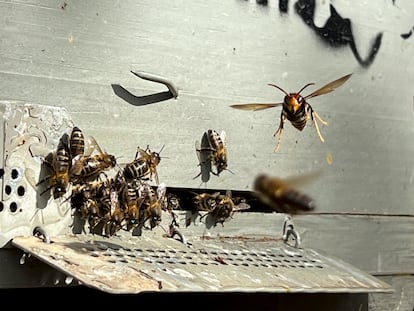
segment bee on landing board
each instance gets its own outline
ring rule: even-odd
[[[250,208],[250,206],[242,200],[237,199],[237,205],[235,202],[235,198],[233,198],[231,190],[227,190],[225,196],[219,192],[211,193],[204,193],[196,194],[193,198],[194,207],[195,207],[197,211],[208,212],[199,218],[201,219],[210,216],[213,224],[215,226],[219,223],[223,225],[227,221],[233,216],[235,212],[246,210]],[[186,219],[188,220],[187,225],[188,226],[190,220]]]
[[[216,130],[209,129],[206,133],[205,131],[203,138],[206,137],[206,141],[207,145],[202,145],[196,140],[196,148],[197,156],[199,160],[199,165],[202,166],[204,165],[208,167],[210,172],[218,177],[223,170],[227,170],[232,173],[228,168],[227,150],[226,139],[226,133],[223,129],[219,134]],[[214,172],[211,168],[211,165],[205,165],[209,162],[217,169]],[[198,175],[193,178],[196,178],[203,174],[203,169]],[[206,151],[206,155],[202,154]]]
[[[327,125],[327,122],[323,120],[307,101],[308,99],[328,93],[339,87],[349,79],[352,74],[349,74],[329,83],[317,90],[306,96],[302,96],[301,92],[307,87],[315,83],[309,83],[304,86],[296,93],[288,93],[278,86],[274,84],[267,84],[278,89],[285,94],[284,101],[279,103],[257,103],[237,104],[231,105],[232,108],[255,111],[282,106],[282,110],[280,118],[280,123],[278,129],[274,134],[277,138],[277,143],[273,152],[277,152],[279,148],[285,120],[289,120],[294,127],[300,131],[303,130],[308,120],[311,119],[316,129],[318,136],[323,143],[324,139],[321,135],[317,121],[318,119],[322,124]]]
[[[70,179],[71,158],[68,143],[68,137],[66,133],[59,141],[57,149],[55,153],[53,153],[52,161],[51,162],[46,159],[47,158],[43,159],[43,164],[51,170],[52,174],[47,176],[35,185],[38,186],[47,180],[50,186],[40,193],[40,196],[51,189],[53,194],[54,199],[62,197],[66,192],[69,185]]]

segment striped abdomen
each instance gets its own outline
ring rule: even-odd
[[[126,164],[124,171],[124,177],[128,179],[139,179],[147,175],[151,174],[151,169],[147,161],[143,161],[143,160],[139,158],[130,163]]]
[[[283,109],[283,114],[286,118],[286,119],[290,121],[293,126],[301,132],[304,128],[309,118],[306,108],[306,103],[304,102],[296,112],[291,111],[287,109]]]
[[[84,153],[85,144],[84,137],[82,132],[79,128],[75,126],[72,130],[70,138],[70,153],[72,157],[73,158],[79,155],[83,155]]]

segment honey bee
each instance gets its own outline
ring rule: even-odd
[[[52,170],[52,174],[39,181],[36,185],[37,187],[44,182],[49,180],[49,186],[39,194],[42,195],[46,192],[52,189],[53,197],[55,199],[62,197],[66,192],[68,188],[70,179],[70,175],[69,175],[71,164],[71,158],[67,140],[68,139],[67,135],[63,135],[59,141],[57,149],[53,156],[51,164],[47,159],[43,159],[43,163]]]
[[[123,225],[123,221],[125,217],[125,213],[124,212],[120,207],[121,206],[116,206],[115,208],[110,210],[104,217],[103,219],[104,223],[104,231],[106,236],[112,236],[121,229],[122,229]]]
[[[126,216],[127,220],[127,230],[130,230],[138,224],[139,218],[139,211],[137,191],[137,185],[135,180],[129,181],[131,182],[126,182],[123,188],[122,193],[122,199],[121,201],[124,206]]]
[[[162,207],[156,191],[149,185],[144,183],[139,189],[139,201],[140,225],[144,225],[148,220],[150,224],[150,229],[152,229],[158,225],[161,221],[162,211]]]
[[[124,172],[124,176],[127,180],[136,179],[155,179],[156,184],[159,184],[157,169],[156,169],[161,160],[160,153],[163,148],[161,148],[160,152],[151,152],[149,149],[149,145],[145,150],[139,147],[137,148],[137,152],[134,160],[131,162],[125,165]]]
[[[231,192],[230,190],[226,191],[226,195],[219,195],[217,198],[217,204],[215,208],[210,212],[212,217],[216,220],[215,221],[214,225],[218,224],[216,223],[220,223],[223,225],[225,221],[233,216],[235,208],[234,202],[232,201]]]
[[[193,199],[197,211],[206,211],[207,213],[200,217],[202,218],[209,215],[213,220],[214,227],[218,223],[225,224],[223,223],[233,216],[235,212],[248,209],[250,206],[242,200],[238,199],[238,203],[236,205],[232,197],[232,192],[229,190],[227,190],[225,195],[221,194],[220,192],[216,192],[211,194],[207,193],[203,193],[196,195]]]
[[[280,103],[259,103],[237,104],[231,105],[232,108],[255,111],[282,106],[282,108],[279,127],[274,134],[277,138],[277,143],[273,152],[277,152],[279,148],[285,120],[289,120],[294,127],[300,131],[303,130],[308,120],[311,119],[315,126],[318,135],[321,141],[324,142],[324,138],[322,137],[316,118],[323,124],[327,126],[327,122],[323,120],[307,101],[308,99],[328,93],[339,87],[349,79],[352,74],[349,74],[329,83],[317,90],[306,96],[302,96],[300,93],[307,87],[315,83],[309,83],[304,86],[296,93],[288,93],[278,86],[274,84],[267,84],[278,89],[285,94],[284,101]]]
[[[207,159],[216,167],[216,172],[210,169],[211,173],[217,176],[219,176],[222,171],[227,170],[231,172],[228,168],[227,154],[226,137],[226,133],[223,129],[220,134],[216,130],[209,129],[206,134],[207,134],[207,139],[209,146],[203,147],[196,145],[196,149],[198,157],[201,163],[201,152],[206,151],[210,153]],[[196,179],[201,173],[195,177]]]
[[[114,156],[103,151],[102,150],[93,137],[90,138],[92,147],[98,150],[98,152],[94,154],[86,155],[79,155],[73,159],[71,168],[70,173],[71,181],[74,183],[85,182],[94,180],[101,174],[105,171],[116,166],[116,160]]]
[[[72,186],[71,203],[72,208],[79,214],[81,219],[88,221],[91,231],[94,231],[95,227],[100,223],[104,217],[110,210],[110,201],[109,197],[110,193],[110,183],[109,179],[104,181],[95,181],[74,185]]]
[[[182,209],[181,204],[181,199],[175,194],[167,192],[166,197],[166,204],[164,205],[166,210],[180,210]]]
[[[109,197],[109,209],[104,216],[102,220],[104,224],[104,231],[106,236],[112,236],[118,231],[123,228],[125,217],[126,219],[125,213],[125,209],[122,208],[119,197],[118,191],[113,183],[110,186],[106,188],[108,194],[109,191],[109,196],[105,196],[107,198]]]
[[[313,173],[282,179],[264,174],[260,174],[255,178],[253,187],[263,202],[271,207],[276,211],[281,213],[296,214],[302,212],[312,212],[315,208],[315,201],[309,196],[299,191],[296,187],[302,184],[306,183],[315,178],[319,175],[319,172],[313,172]]]
[[[210,193],[206,193],[196,194],[193,198],[193,202],[196,210],[199,211],[203,211],[210,212],[216,208],[217,204],[217,199],[220,194],[220,192],[216,192],[211,194]]]

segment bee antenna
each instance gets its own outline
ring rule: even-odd
[[[284,90],[280,87],[274,84],[269,83],[269,84],[267,85],[272,86],[278,89],[284,93],[284,94],[288,96],[289,94]]]
[[[307,84],[300,89],[297,93],[298,94],[299,94],[306,88],[311,85],[314,85],[316,83],[309,83]]]
[[[163,144],[163,145],[158,153],[159,155],[165,146],[165,144]]]
[[[231,171],[231,170],[226,168],[226,170],[233,174],[235,174],[235,173]]]

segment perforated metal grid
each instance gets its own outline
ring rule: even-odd
[[[145,263],[155,264],[177,266],[194,266],[198,265],[205,266],[209,266],[228,265],[236,267],[240,266],[256,268],[260,267],[269,268],[308,269],[324,269],[324,264],[316,258],[304,258],[304,255],[297,252],[293,252],[287,253],[281,249],[275,249],[262,251],[256,250],[225,250],[221,251],[201,249],[195,250],[153,249],[148,249],[136,248],[132,249],[126,248],[113,248],[100,245],[95,249],[91,249],[90,255],[94,257],[102,257],[111,263],[130,263],[135,261],[135,258],[141,258]]]
[[[390,291],[389,285],[337,259],[331,258],[313,250],[298,249],[277,241],[261,242],[236,239],[212,239],[192,238],[190,247],[174,239],[162,237],[156,231],[144,236],[122,236],[107,238],[89,235],[61,236],[52,238],[52,243],[48,244],[35,237],[17,237],[12,241],[14,245],[30,253],[81,282],[89,286],[113,293],[134,293],[144,291],[260,291],[269,292],[385,292]]]

